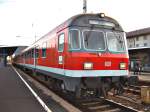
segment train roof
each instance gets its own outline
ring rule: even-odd
[[[100,15],[104,13],[93,14],[89,14],[88,13],[84,14],[79,14],[72,17],[67,20],[60,25],[55,28],[49,32],[45,35],[43,36],[38,40],[29,47],[24,50],[23,52],[24,52],[30,49],[37,44],[34,44],[36,43],[42,39],[47,37],[47,35],[55,33],[60,31],[68,27],[74,26],[83,27],[91,27],[92,25],[93,24],[89,24],[89,20],[96,20],[109,22],[114,24],[115,26],[116,27],[112,27],[116,30],[123,31],[123,30],[119,23],[114,19],[110,17],[106,16],[101,17],[103,16]]]
[[[72,17],[66,21],[66,25],[69,27],[70,26],[79,26],[83,27],[87,26],[91,26],[91,24],[89,24],[89,20],[93,20],[106,21],[112,23],[113,23],[117,26],[115,26],[118,30],[122,30],[122,28],[116,20],[110,17],[104,15],[102,18],[101,15],[102,14],[104,13],[99,13],[97,14],[80,14]]]
[[[122,27],[120,25],[116,20],[112,18],[107,16],[101,17],[102,16],[100,15],[104,13],[92,14],[94,13],[89,14],[88,13],[84,14],[79,14],[72,17],[67,20],[52,30],[45,35],[42,37],[44,37],[49,34],[53,32],[58,32],[62,30],[67,27],[75,26],[84,27],[88,27],[93,26],[89,24],[89,20],[93,20],[106,21],[112,23],[116,24],[115,25],[115,29],[121,31],[123,31]],[[40,37],[39,41],[41,39]]]

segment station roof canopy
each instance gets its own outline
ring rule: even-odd
[[[21,47],[19,46],[10,46],[4,45],[0,45],[0,56],[3,55],[9,56],[13,54],[16,50],[18,47]]]
[[[145,28],[133,31],[125,33],[127,34],[127,38],[132,38],[133,37],[145,35],[150,34],[150,27],[146,28]]]
[[[140,47],[138,48],[128,48],[128,50],[136,50],[145,49],[143,50],[147,49],[150,49],[150,47]]]

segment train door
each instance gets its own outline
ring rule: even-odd
[[[64,52],[64,47],[65,37],[64,33],[59,33],[58,36],[58,64],[59,68],[64,69],[64,60],[65,58],[64,55],[65,57]]]
[[[36,69],[38,63],[39,51],[39,46],[35,46],[34,49],[34,68]]]

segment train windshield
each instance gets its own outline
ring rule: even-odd
[[[105,44],[104,37],[104,33],[99,31],[84,31],[83,33],[83,37],[84,45],[85,49],[90,50],[98,51],[97,50],[99,51],[104,50],[105,50]]]
[[[123,33],[110,32],[108,33],[107,33],[108,47],[109,51],[116,52],[125,52],[125,46],[124,42]]]

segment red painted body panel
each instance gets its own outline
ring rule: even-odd
[[[97,55],[99,54],[93,53],[87,53],[84,52],[80,53],[68,53],[68,56],[66,56],[65,67],[65,69],[76,70],[83,70],[83,64],[86,62],[92,62],[93,64],[93,70],[119,70],[120,68],[119,69],[119,64],[122,62],[126,63],[128,66],[128,59],[126,54],[112,54],[104,53],[100,55],[102,56]],[[108,63],[108,61],[111,62],[111,66],[108,67],[106,66],[105,65],[106,60]],[[129,67],[126,67],[126,71],[128,68]]]
[[[76,52],[70,51],[69,53],[68,46],[68,37],[69,27],[67,27],[66,23],[65,23],[60,26],[56,28],[55,29],[44,36],[39,40],[23,52],[22,55],[18,56],[20,58],[17,58],[16,63],[29,64],[34,65],[34,58],[30,57],[26,58],[23,56],[25,52],[30,51],[36,46],[38,45],[39,47],[39,58],[36,59],[36,64],[40,66],[44,66],[49,67],[66,69],[73,70],[84,70],[84,68],[83,66],[85,62],[89,62],[93,63],[93,70],[119,70],[120,68],[119,64],[123,62],[124,63],[127,65],[125,70],[128,70],[128,54],[126,53],[111,53],[107,51],[107,52],[100,53],[94,52],[96,53],[84,52]],[[63,33],[65,34],[65,38],[64,51],[62,52],[58,52],[58,35],[60,34]],[[42,45],[45,41],[47,43],[46,56],[47,57],[42,57]],[[64,62],[63,64],[59,64],[58,60],[59,56],[63,56],[63,60]],[[111,66],[105,66],[105,62],[111,62]]]
[[[39,58],[35,59],[37,60],[37,65],[51,67],[58,68],[62,68],[72,70],[83,70],[83,64],[86,62],[92,62],[93,64],[93,70],[119,70],[119,64],[122,62],[126,63],[127,66],[128,64],[128,56],[126,53],[122,54],[115,53],[97,53],[79,52],[69,52],[68,49],[68,29],[65,29],[63,30],[55,35],[56,36],[50,39],[46,40],[47,42],[47,46],[46,57],[42,57],[42,46],[41,46],[44,41],[45,43],[45,40],[44,39],[37,43],[40,47],[39,52]],[[63,52],[62,53],[58,52],[57,43],[58,43],[57,39],[58,35],[62,33],[62,32],[65,33],[65,47]],[[34,59],[30,57],[25,59],[25,64],[29,64],[33,65],[34,63]],[[60,55],[63,56],[64,60],[64,65],[60,64],[58,64],[58,58]],[[105,62],[107,61],[111,62],[111,66],[107,67],[105,66]],[[22,63],[24,62],[22,58],[21,61],[18,63]],[[126,68],[127,71],[128,67],[128,65]]]

